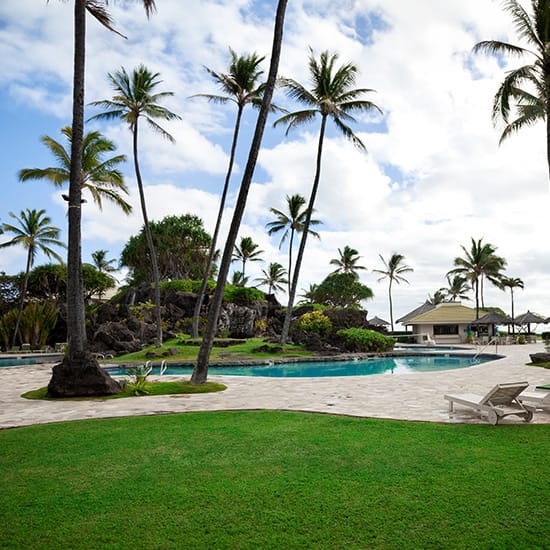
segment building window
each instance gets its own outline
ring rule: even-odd
[[[434,328],[433,333],[435,336],[440,335],[457,335],[459,334],[458,325],[434,325],[433,330]]]

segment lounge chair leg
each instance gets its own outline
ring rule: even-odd
[[[496,411],[490,410],[487,415],[487,419],[489,423],[493,425],[497,425],[499,421],[499,417],[497,413],[495,412]]]

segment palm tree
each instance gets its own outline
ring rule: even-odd
[[[513,322],[515,318],[514,305],[514,288],[524,288],[524,282],[519,278],[513,278],[506,276],[502,276],[500,280],[500,285],[503,290],[509,287],[511,295],[511,315]],[[515,334],[515,326],[512,322],[512,333]]]
[[[108,251],[102,249],[96,251],[91,254],[93,262],[93,264],[99,272],[106,273],[110,274],[116,272],[117,268],[112,265],[117,262],[115,258],[107,260]]]
[[[60,229],[51,225],[51,218],[45,215],[45,210],[26,209],[22,211],[19,217],[12,212],[8,214],[17,221],[18,225],[3,223],[2,228],[3,232],[11,233],[15,235],[10,241],[0,244],[0,249],[21,244],[27,251],[27,262],[21,292],[19,308],[12,338],[12,346],[15,345],[24,305],[30,272],[38,252],[42,252],[49,258],[54,258],[62,264],[62,259],[50,246],[66,247],[64,243],[59,240]]]
[[[443,294],[446,300],[450,301],[461,300],[468,300],[470,299],[467,294],[471,289],[471,287],[468,283],[466,277],[456,274],[452,277],[447,273],[446,278],[448,286],[445,288],[441,288],[440,290]]]
[[[284,284],[288,283],[285,270],[281,264],[277,262],[271,262],[267,269],[262,270],[263,277],[256,279],[261,285],[268,285],[268,294],[276,294],[277,291],[284,291]]]
[[[319,286],[318,284],[310,283],[308,289],[302,289],[302,293],[300,295],[303,299],[298,302],[299,305],[315,304],[315,297]]]
[[[332,273],[352,273],[356,275],[357,270],[366,270],[367,268],[361,265],[356,265],[360,258],[358,251],[346,245],[343,250],[338,248],[339,258],[331,259],[329,264],[338,266],[336,270]]]
[[[415,270],[404,263],[405,257],[402,255],[397,253],[393,253],[387,262],[382,255],[378,255],[384,266],[382,270],[376,269],[372,271],[383,275],[377,280],[380,281],[388,277],[389,281],[388,293],[391,331],[393,332],[394,328],[393,317],[392,290],[392,286],[394,282],[398,284],[403,283],[401,282],[410,283],[407,279],[403,277],[404,273],[412,272]]]
[[[52,378],[48,386],[48,394],[61,396],[79,394],[83,391],[94,394],[99,393],[114,393],[120,390],[120,386],[112,380],[99,366],[96,359],[87,351],[87,344],[81,250],[81,182],[84,122],[85,70],[86,42],[86,11],[107,28],[115,33],[110,16],[106,9],[107,1],[74,0],[74,45],[71,155],[68,204],[67,301],[67,322],[68,354],[61,364],[54,367]],[[72,371],[73,366],[86,367],[87,373],[86,383],[78,373],[75,377]],[[155,0],[142,0],[148,17],[155,8]]]
[[[446,297],[442,289],[435,291],[434,296],[428,295],[427,303],[434,305],[437,305],[446,301]]]
[[[118,205],[124,213],[129,214],[132,209],[131,205],[124,200],[121,193],[127,194],[128,192],[122,172],[116,166],[126,161],[125,155],[119,155],[103,160],[103,154],[116,151],[116,144],[104,137],[100,132],[94,131],[85,134],[83,138],[83,153],[80,184],[82,189],[87,189],[100,209],[102,208],[102,200],[107,199]],[[58,167],[38,168],[27,168],[19,171],[18,176],[20,181],[38,180],[45,179],[53,183],[57,188],[70,181],[70,150],[49,136],[44,136],[40,139],[50,150],[58,162]],[[70,145],[72,141],[72,128],[66,125],[61,131]]]
[[[290,196],[286,195],[288,214],[275,208],[270,208],[270,212],[276,216],[275,220],[266,224],[266,227],[270,236],[281,231],[283,232],[279,245],[279,250],[290,234],[289,243],[288,274],[288,290],[290,293],[290,284],[292,273],[292,254],[295,234],[302,232],[307,213],[307,209],[302,209],[305,203],[305,198],[298,194]],[[322,223],[318,220],[310,219],[310,227]],[[311,229],[309,229],[309,233],[314,237],[320,239],[320,235]]]
[[[265,57],[260,57],[255,53],[239,56],[230,48],[231,60],[228,73],[219,73],[207,68],[206,69],[226,95],[198,94],[191,97],[203,97],[212,102],[223,104],[230,102],[236,103],[237,110],[230,153],[230,157],[220,201],[215,227],[204,275],[195,305],[192,323],[191,336],[194,338],[198,337],[199,319],[201,309],[206,292],[208,281],[211,275],[212,266],[216,252],[216,245],[221,224],[235,156],[243,111],[247,105],[260,106],[265,84],[257,82],[264,72],[258,68]]]
[[[351,113],[360,113],[372,110],[381,111],[373,102],[361,99],[364,94],[373,90],[365,88],[353,88],[358,70],[351,62],[336,68],[337,54],[331,54],[327,51],[321,53],[319,60],[315,58],[312,50],[310,50],[309,66],[312,88],[308,89],[292,79],[282,79],[281,83],[289,96],[305,106],[305,109],[284,115],[275,122],[275,126],[282,124],[287,124],[286,134],[294,128],[311,121],[319,114],[321,119],[318,141],[315,174],[303,227],[302,235],[294,270],[287,308],[280,341],[284,344],[288,337],[293,305],[312,215],[320,179],[322,154],[326,125],[329,119],[333,121],[337,129],[360,149],[364,150],[365,146],[348,125],[349,122],[356,122]]]
[[[145,65],[140,65],[132,71],[131,75],[127,73],[124,67],[113,74],[108,75],[115,93],[112,100],[104,100],[92,102],[93,105],[107,110],[94,116],[90,119],[119,119],[127,123],[133,137],[133,150],[134,166],[139,193],[142,213],[152,269],[155,301],[155,312],[157,328],[156,342],[159,347],[162,343],[162,330],[160,306],[160,284],[158,266],[155,249],[150,229],[143,186],[138,157],[138,124],[140,117],[155,131],[173,143],[175,139],[155,121],[155,118],[170,121],[181,117],[160,105],[160,101],[173,95],[173,92],[156,92],[157,87],[163,81],[159,80],[159,73],[152,73]]]
[[[223,299],[225,284],[232,260],[233,253],[245,207],[261,144],[268,114],[271,108],[271,101],[277,78],[277,74],[280,57],[287,0],[278,0],[276,12],[269,72],[248,157],[242,179],[238,196],[223,253],[216,287],[210,304],[207,325],[199,351],[196,364],[190,382],[194,384],[201,384],[207,381],[209,359],[215,336]]]
[[[259,256],[265,252],[262,250],[258,250],[258,245],[254,243],[251,237],[242,237],[239,245],[235,245],[235,250],[233,256],[233,261],[240,261],[242,266],[241,274],[243,279],[246,279],[245,273],[246,261],[263,261]]]
[[[500,138],[500,143],[512,134],[541,120],[546,120],[547,148],[547,161],[550,176],[550,8],[550,0],[531,0],[532,14],[528,13],[517,0],[503,0],[503,10],[510,14],[518,35],[530,48],[526,48],[497,40],[482,41],[476,44],[473,52],[484,52],[499,56],[508,54],[519,57],[529,56],[531,62],[507,73],[493,100],[493,121],[502,119],[505,126]]]
[[[506,261],[495,254],[496,247],[488,243],[483,244],[481,239],[475,240],[471,237],[471,247],[468,251],[463,245],[461,247],[464,253],[464,257],[455,257],[454,262],[455,268],[449,271],[448,275],[454,275],[458,274],[466,277],[471,283],[474,289],[476,305],[476,319],[479,319],[480,295],[481,297],[482,308],[484,306],[483,293],[483,282],[485,277],[494,284],[499,285],[501,274],[506,265]]]

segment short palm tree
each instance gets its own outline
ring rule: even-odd
[[[245,270],[247,261],[263,261],[260,256],[265,252],[258,249],[259,245],[253,242],[252,237],[242,237],[239,245],[235,245],[235,248],[233,256],[233,261],[240,261],[242,266],[241,274],[243,279],[246,279]]]
[[[299,249],[294,269],[287,308],[280,341],[284,344],[288,337],[293,305],[313,211],[320,181],[322,153],[327,121],[332,120],[338,130],[360,149],[365,150],[363,142],[356,136],[348,124],[355,121],[353,114],[375,110],[381,112],[378,106],[372,102],[361,98],[373,90],[366,88],[354,88],[358,69],[354,64],[349,63],[336,67],[338,55],[323,51],[317,60],[310,49],[309,68],[312,87],[308,89],[293,79],[281,78],[281,84],[286,90],[289,97],[304,105],[305,109],[284,115],[275,122],[275,126],[282,124],[287,125],[286,134],[292,129],[309,122],[320,115],[321,120],[318,142],[315,174],[310,196]]]
[[[524,282],[519,278],[513,278],[506,276],[502,276],[500,280],[500,285],[503,290],[509,287],[511,295],[511,316],[513,321],[515,319],[514,302],[514,288],[524,288]],[[512,322],[512,332],[515,333],[515,326]]]
[[[159,119],[170,121],[181,117],[159,104],[162,100],[173,95],[171,91],[157,92],[158,87],[162,82],[159,78],[159,73],[153,73],[143,65],[139,65],[129,75],[123,66],[118,72],[108,75],[115,93],[112,99],[92,102],[94,106],[107,110],[94,116],[90,119],[104,119],[108,120],[119,119],[127,123],[133,138],[133,151],[134,165],[146,237],[148,245],[153,278],[155,302],[155,312],[157,328],[157,346],[162,345],[162,328],[160,306],[160,284],[158,266],[155,249],[149,225],[144,191],[138,157],[138,125],[140,117],[157,133],[172,142],[174,138],[155,121]]]
[[[475,293],[476,311],[476,319],[479,319],[480,299],[481,295],[481,305],[484,306],[483,293],[483,282],[485,278],[494,284],[498,286],[500,282],[501,272],[506,267],[506,260],[496,255],[496,247],[489,243],[483,243],[481,239],[476,240],[471,237],[471,246],[469,251],[465,246],[461,246],[464,253],[464,257],[455,257],[454,262],[455,268],[449,271],[448,275],[460,275],[465,276],[472,285]]]
[[[119,206],[124,213],[129,214],[132,209],[131,205],[125,201],[122,195],[128,193],[122,172],[116,167],[127,159],[123,154],[104,159],[104,155],[116,151],[116,145],[97,131],[85,133],[83,140],[81,179],[80,184],[82,189],[87,189],[101,210],[103,198],[111,201]],[[70,178],[70,148],[72,140],[72,128],[67,126],[62,128],[61,132],[66,138],[69,146],[67,149],[60,143],[49,136],[44,136],[40,139],[58,161],[58,166],[43,168],[27,168],[19,171],[18,176],[20,181],[38,180],[47,179],[57,187],[69,182]]]
[[[107,257],[108,251],[102,249],[95,251],[91,254],[92,258],[94,267],[100,272],[105,273],[112,273],[117,271],[117,268],[113,264],[117,263],[115,258],[108,260]]]
[[[284,286],[288,281],[286,277],[286,272],[283,266],[277,262],[273,262],[269,264],[268,268],[262,270],[263,277],[255,279],[262,285],[266,285],[268,288],[268,294],[275,294],[279,291],[284,291]]]
[[[358,251],[347,245],[342,249],[338,248],[339,258],[337,258],[330,260],[330,264],[338,267],[333,273],[354,273],[356,276],[358,270],[364,270],[368,269],[364,266],[356,264],[360,258]]]
[[[299,296],[303,299],[297,303],[301,305],[314,304],[315,302],[315,296],[319,286],[318,284],[310,283],[308,289],[302,289],[302,292]]]
[[[223,104],[231,102],[237,106],[237,110],[230,153],[229,162],[221,195],[216,222],[204,276],[196,301],[192,323],[191,336],[195,339],[198,335],[200,311],[203,303],[216,252],[216,246],[222,219],[233,166],[243,112],[247,105],[260,106],[266,83],[260,83],[259,80],[263,74],[260,64],[266,57],[260,57],[255,53],[238,56],[230,47],[231,60],[228,73],[219,73],[207,68],[206,69],[226,95],[204,94],[197,94],[191,97],[202,97],[211,102]]]
[[[471,289],[466,277],[461,275],[456,274],[452,277],[447,274],[446,277],[448,287],[440,289],[446,300],[450,301],[461,300],[468,300],[470,299],[467,294]]]
[[[26,267],[21,292],[19,308],[12,338],[12,346],[15,345],[25,301],[30,271],[34,263],[36,256],[39,251],[43,253],[49,258],[54,258],[62,264],[62,258],[50,247],[54,246],[65,247],[64,243],[59,240],[60,229],[51,225],[51,219],[45,215],[45,210],[26,209],[20,213],[19,217],[12,212],[8,214],[16,220],[18,225],[4,223],[2,229],[4,233],[10,233],[15,236],[9,241],[0,244],[0,248],[22,245],[27,251]]]
[[[276,216],[275,220],[267,223],[266,227],[270,236],[276,233],[282,232],[282,236],[279,245],[279,249],[289,236],[288,281],[288,290],[290,293],[290,283],[292,275],[292,257],[295,235],[302,232],[307,214],[307,210],[303,208],[306,201],[304,197],[298,194],[290,196],[286,195],[287,209],[287,213],[275,208],[270,208],[270,212]],[[310,224],[309,234],[320,240],[320,235],[310,227],[323,223],[318,220],[310,219]]]
[[[548,167],[550,176],[550,4],[550,0],[531,0],[531,13],[527,12],[517,0],[503,0],[503,9],[510,14],[519,38],[524,41],[528,48],[496,40],[482,41],[475,45],[474,52],[484,52],[500,56],[507,55],[530,58],[531,62],[507,73],[494,98],[493,105],[493,117],[495,121],[503,119],[505,126],[500,139],[500,143],[512,134],[539,121],[546,120],[547,156]]]
[[[390,323],[392,332],[394,330],[392,292],[392,287],[393,283],[399,284],[403,282],[410,283],[402,274],[414,271],[413,269],[404,263],[405,257],[401,254],[393,253],[387,262],[382,255],[378,255],[384,266],[384,269],[375,269],[372,271],[383,275],[377,280],[380,281],[386,278],[389,280],[388,293],[389,301]]]

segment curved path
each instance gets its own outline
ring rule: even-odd
[[[499,346],[498,351],[505,358],[467,368],[433,373],[391,374],[330,378],[294,378],[290,379],[228,376],[213,376],[208,379],[226,384],[227,390],[216,393],[188,395],[138,397],[114,400],[52,401],[28,400],[20,397],[22,393],[47,385],[51,372],[51,364],[15,367],[0,367],[0,429],[43,423],[82,419],[161,414],[196,411],[271,409],[315,412],[378,418],[453,423],[483,423],[470,409],[457,406],[453,417],[449,417],[447,403],[443,398],[444,393],[470,392],[484,394],[497,383],[523,381],[528,381],[532,390],[535,385],[550,384],[550,370],[526,365],[529,360],[529,353],[544,351],[543,345],[539,343],[519,346]],[[550,424],[550,411],[535,413],[534,423]],[[524,424],[519,418],[513,416],[504,418],[503,424]]]

